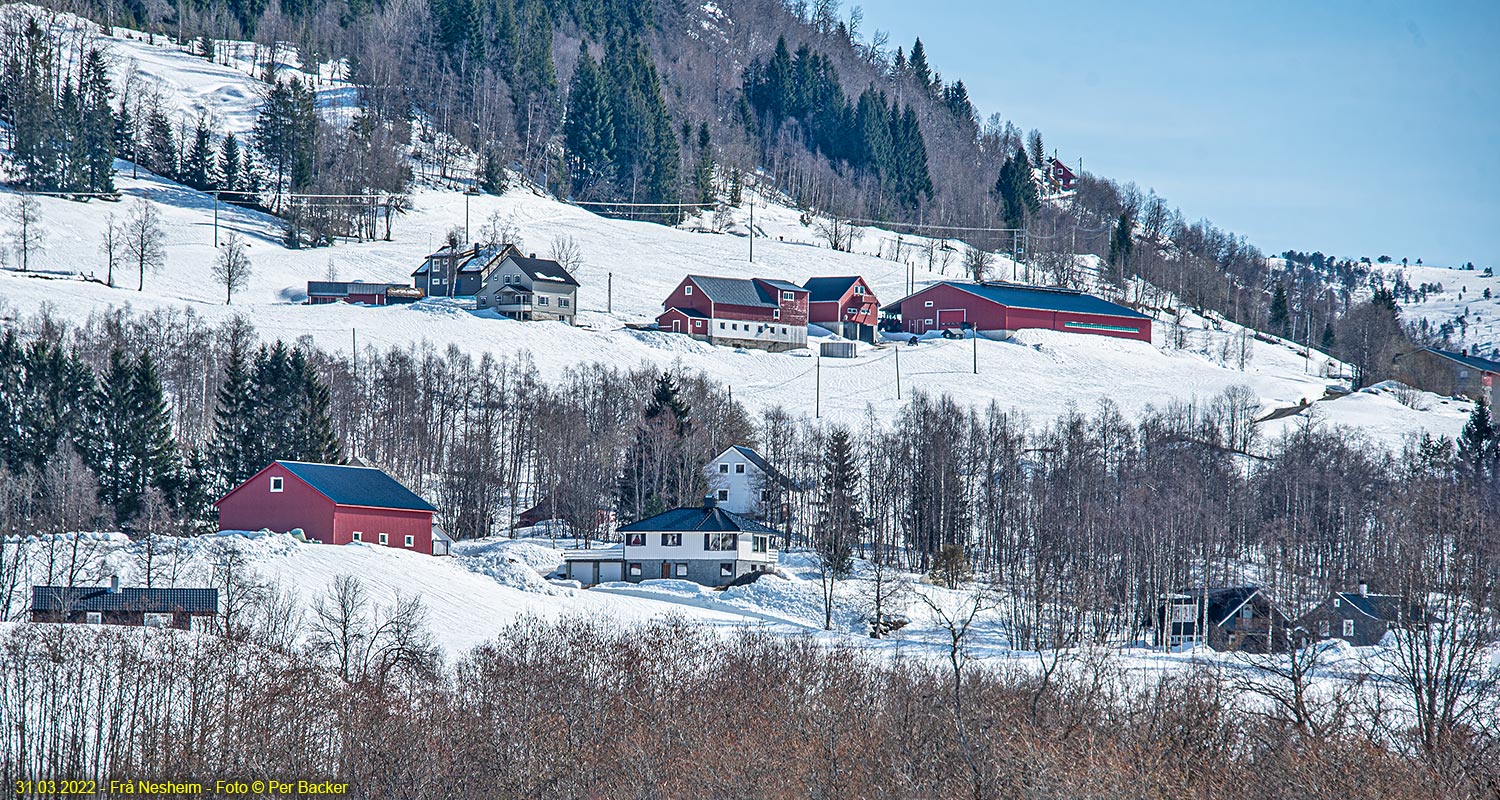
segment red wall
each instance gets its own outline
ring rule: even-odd
[[[252,530],[269,529],[276,532],[286,532],[300,527],[308,537],[328,541],[332,538],[334,526],[334,503],[304,483],[279,464],[272,464],[225,497],[218,504],[220,513],[219,528],[223,530]],[[283,491],[277,494],[270,491],[271,477],[283,477]]]
[[[706,316],[710,314],[711,303],[701,290],[689,278],[683,280],[669,296],[663,304],[665,308],[682,308],[695,310]],[[686,294],[685,289],[688,285],[693,287],[691,295]]]
[[[1034,328],[1107,336],[1151,342],[1151,319],[1006,307],[957,288],[938,284],[901,302],[902,330],[913,333],[921,333],[939,329],[939,311],[962,309],[963,319],[982,331],[993,330],[1016,330]],[[1138,333],[1066,327],[1068,322],[1138,328]],[[944,314],[944,325],[951,323]],[[934,302],[931,308],[925,306],[928,301]],[[931,324],[923,323],[926,319],[934,320]]]
[[[678,322],[678,332],[704,336],[707,332],[707,321],[701,318],[691,317],[673,307],[656,318],[660,330],[673,333],[673,320]]]
[[[432,512],[345,506],[336,506],[332,501],[303,482],[280,464],[272,464],[218,502],[220,530],[270,530],[283,533],[300,527],[310,540],[333,544],[346,544],[353,541],[353,531],[361,531],[365,542],[378,544],[378,533],[388,533],[388,546],[404,549],[404,535],[414,535],[413,550],[430,554],[432,545]],[[275,493],[270,491],[271,477],[283,477],[283,492]]]
[[[795,301],[782,301],[780,305],[781,317],[776,321],[770,308],[711,303],[696,284],[691,295],[685,293],[684,288],[692,284],[691,279],[684,279],[663,303],[665,309],[678,308],[691,309],[707,316],[720,319],[765,322],[778,321],[790,325],[806,325],[808,321],[808,296],[806,292],[795,292]],[[775,296],[780,298],[780,290],[773,287],[767,288],[776,292]],[[669,320],[666,329],[671,330]]]
[[[809,322],[826,323],[851,322],[860,324],[875,325],[878,321],[879,305],[875,295],[860,277],[855,283],[850,285],[842,297],[837,301],[823,301],[810,303]],[[855,286],[863,286],[865,294],[861,295],[854,294]],[[859,313],[863,309],[865,313]]]
[[[378,533],[388,533],[388,546],[399,549],[409,549],[427,554],[432,553],[431,512],[340,506],[335,513],[333,544],[346,544],[353,541],[353,531],[361,531],[363,543],[378,544]],[[413,535],[414,543],[412,548],[404,548],[404,535]]]

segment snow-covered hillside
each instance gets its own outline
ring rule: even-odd
[[[77,319],[120,305],[139,310],[188,307],[212,322],[243,314],[267,340],[307,337],[325,349],[347,351],[355,337],[362,346],[454,345],[473,352],[531,355],[543,377],[554,377],[580,362],[678,367],[707,374],[732,386],[735,398],[754,410],[778,405],[812,415],[820,384],[822,417],[851,423],[873,413],[886,419],[897,406],[896,346],[864,347],[854,360],[829,360],[716,347],[675,335],[628,329],[653,319],[667,293],[687,274],[776,277],[800,282],[815,275],[864,275],[884,303],[903,295],[910,271],[916,285],[962,275],[961,254],[913,236],[892,233],[862,228],[851,253],[828,250],[797,210],[747,190],[755,207],[754,263],[750,263],[749,208],[737,209],[717,226],[704,217],[679,228],[607,219],[519,187],[500,197],[425,187],[413,191],[411,211],[394,222],[393,241],[348,242],[329,248],[290,250],[282,248],[280,223],[269,216],[222,204],[217,211],[219,235],[239,232],[248,239],[254,275],[229,307],[213,278],[215,205],[212,197],[118,163],[123,203],[40,197],[47,249],[33,260],[33,274],[0,270],[0,316],[13,321],[46,306],[59,317]],[[1417,412],[1378,392],[1322,401],[1339,367],[1316,354],[1306,360],[1295,347],[1253,340],[1245,365],[1229,355],[1237,328],[1189,315],[1179,336],[1168,320],[1157,319],[1155,345],[1082,335],[1027,330],[1009,342],[979,340],[975,375],[973,342],[938,340],[900,350],[901,397],[917,390],[951,394],[962,402],[1021,410],[1038,421],[1110,400],[1129,416],[1174,400],[1205,400],[1238,383],[1251,387],[1259,399],[1261,416],[1306,406],[1310,409],[1264,426],[1272,434],[1308,413],[1328,423],[1352,425],[1388,445],[1417,430],[1454,436],[1467,413],[1466,404],[1427,397]],[[301,306],[308,279],[404,281],[451,228],[467,225],[472,233],[498,222],[519,233],[523,250],[546,256],[557,239],[569,238],[582,253],[579,327],[509,321],[456,301],[430,300],[410,307]],[[117,77],[133,69],[160,83],[188,116],[207,110],[238,131],[249,127],[262,86],[249,45],[224,42],[217,48],[229,65],[212,63],[162,39],[116,28],[110,40]],[[115,289],[83,279],[105,277],[99,243],[109,214],[121,217],[138,197],[158,205],[166,228],[167,265],[137,292],[135,274],[115,275]],[[335,66],[318,69],[324,105],[349,103],[348,87],[334,79]],[[1024,280],[1026,272],[1002,257],[994,277]]]

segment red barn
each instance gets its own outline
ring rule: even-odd
[[[447,555],[450,539],[432,526],[435,508],[381,470],[366,467],[319,464],[291,461],[275,461],[218,500],[220,530],[270,530],[280,532],[301,529],[309,541],[331,544],[344,544],[359,541],[436,555]]]
[[[1076,290],[1003,283],[978,284],[944,281],[927,287],[885,308],[886,315],[899,315],[901,330],[916,335],[936,330],[971,327],[982,332],[1007,333],[1022,329],[1035,328],[1151,341],[1151,318],[1132,309]]]
[[[664,312],[657,317],[658,330],[688,334],[711,343],[778,351],[805,347],[809,317],[808,290],[786,281],[759,278],[743,279],[701,276],[687,276],[663,303]]]
[[[816,277],[807,281],[803,287],[809,292],[809,322],[829,330],[843,337],[873,343],[875,330],[879,319],[879,304],[875,295],[863,278],[858,276]]]

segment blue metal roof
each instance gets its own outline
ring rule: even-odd
[[[437,509],[384,472],[375,468],[288,461],[276,461],[280,465],[339,505],[358,506],[435,512]]]
[[[57,613],[101,611],[124,611],[150,613],[182,612],[187,613],[218,613],[218,590],[211,588],[124,588],[113,592],[107,587],[79,587],[33,586],[32,610],[36,612]]]
[[[816,277],[809,279],[803,287],[808,291],[810,302],[827,302],[840,300],[853,284],[861,279],[857,276],[840,276],[838,277]]]
[[[1495,373],[1500,373],[1500,363],[1492,360],[1457,352],[1449,351],[1426,346],[1425,350],[1436,355],[1455,361],[1476,370]]]
[[[740,515],[712,505],[675,509],[617,528],[621,532],[740,532],[774,534],[779,531]]]
[[[1146,315],[1124,306],[1075,290],[1004,283],[977,284],[951,281],[943,281],[940,285],[946,285],[1008,307],[1060,312],[1091,314],[1143,319],[1150,319]]]

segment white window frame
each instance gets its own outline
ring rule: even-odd
[[[685,562],[675,562],[674,576],[678,578],[687,578],[689,575],[689,564]]]
[[[92,625],[103,625],[102,612],[98,611],[89,611],[85,613],[85,623]]]
[[[933,307],[934,303],[935,302],[928,300],[930,301],[925,301],[924,306],[925,307],[929,308]]]
[[[782,291],[781,296],[782,302],[795,302],[795,293],[790,291]]]
[[[865,292],[863,286],[856,284],[853,292],[855,295],[862,296]]]
[[[682,546],[682,533],[663,533],[661,536],[661,546],[666,547],[678,547]]]
[[[720,578],[734,578],[734,562],[720,562]]]
[[[766,535],[758,534],[753,536],[752,541],[752,552],[759,553],[769,553],[769,537]]]
[[[389,541],[388,533],[383,532],[378,534],[378,541],[380,545],[388,545]]]
[[[641,547],[645,546],[645,533],[626,533],[625,545],[629,547]]]
[[[1333,608],[1341,608],[1341,599],[1337,597],[1333,599]]]
[[[726,463],[720,463],[718,466],[718,471],[722,474],[727,474],[729,471],[729,465]]]
[[[638,562],[630,562],[627,566],[627,575],[630,577],[642,577],[642,564]]]
[[[408,548],[414,547],[415,542],[414,535],[408,534],[404,536],[404,546]]]
[[[745,469],[745,464],[739,463],[735,465],[736,469],[735,470],[736,474],[744,474],[746,470]]]
[[[536,298],[536,304],[541,306],[545,306],[549,305],[549,300],[547,296],[543,295],[538,295]]]
[[[773,312],[773,318],[780,321],[780,310],[776,308]]]
[[[1342,623],[1342,636],[1346,638],[1353,637],[1355,634],[1353,619],[1344,619]]]
[[[718,490],[717,497],[718,501],[727,501],[729,498],[729,491],[721,489],[722,490]]]
[[[172,619],[173,615],[170,613],[158,613],[154,612],[143,614],[143,627],[150,627],[168,628],[172,626]]]
[[[270,485],[270,493],[282,493],[284,490],[284,478],[281,476],[271,476],[269,485]]]

